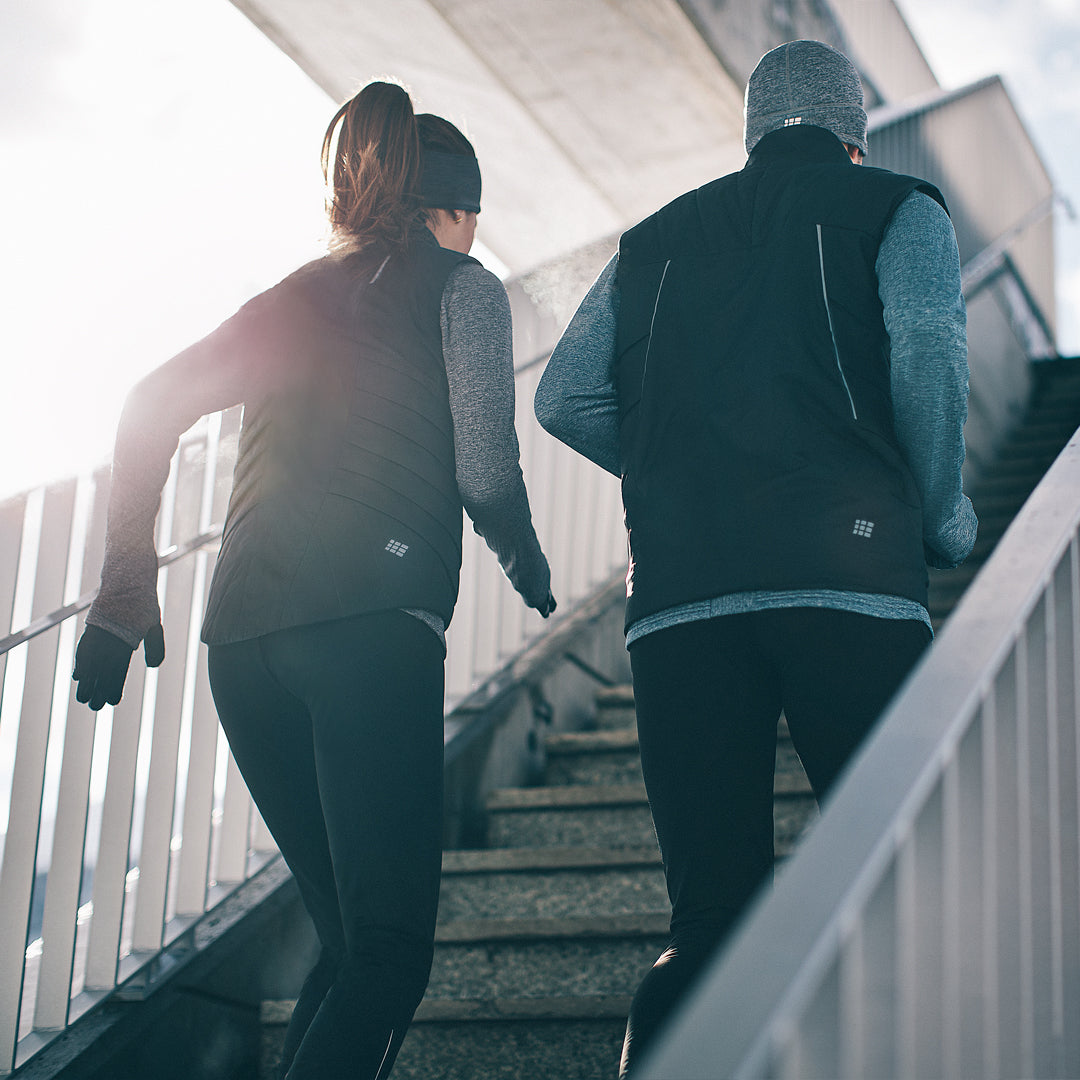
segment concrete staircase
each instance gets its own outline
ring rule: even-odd
[[[446,852],[436,956],[431,984],[395,1067],[394,1077],[433,1080],[546,1080],[588,1080],[615,1076],[630,997],[665,944],[669,906],[640,770],[630,687],[618,687],[598,693],[596,730],[549,735],[544,786],[494,791],[488,799],[488,848]],[[777,844],[786,853],[815,807],[790,742],[785,742],[777,782]]]
[[[1054,460],[1080,426],[1080,358],[1071,358],[1037,365],[1033,390],[1025,415],[997,452],[992,466],[970,493],[979,521],[978,539],[970,558],[958,569],[946,572],[930,571],[930,613],[936,628],[941,625],[989,556],[1011,522]]]
[[[627,1011],[635,988],[665,945],[669,910],[663,876],[640,771],[631,688],[621,686],[599,691],[593,730],[548,735],[543,786],[496,790],[488,798],[487,848],[445,852],[435,961],[428,990],[393,1071],[394,1080],[597,1080],[616,1076]],[[805,777],[782,724],[776,783],[776,838],[778,855],[786,854],[816,810]],[[263,1076],[269,1078],[292,1003],[265,1004]]]

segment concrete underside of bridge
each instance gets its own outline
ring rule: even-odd
[[[408,85],[420,110],[441,113],[462,127],[473,141],[482,167],[484,188],[478,236],[516,275],[623,229],[683,191],[743,165],[742,141],[742,98],[746,77],[764,50],[793,37],[812,37],[846,45],[842,24],[822,0],[687,0],[364,0],[233,0],[236,6],[336,101],[344,100],[370,79],[391,76]],[[873,82],[868,80],[870,105],[877,101]]]

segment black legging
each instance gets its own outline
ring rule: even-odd
[[[209,648],[209,673],[218,714],[241,772],[294,877],[322,944],[321,956],[301,990],[286,1036],[282,1072],[290,1080],[370,1080],[387,1076],[429,978],[440,877],[442,817],[443,649],[432,629],[403,612],[385,612],[284,630],[255,639]]]
[[[885,619],[826,609],[790,608],[728,616],[684,624],[648,634],[630,647],[642,765],[672,906],[671,942],[636,992],[629,1018],[620,1077],[628,1077],[656,1031],[755,894],[771,878],[773,862],[773,794],[777,723],[782,710],[817,799],[822,798],[930,641],[930,631],[922,622]]]

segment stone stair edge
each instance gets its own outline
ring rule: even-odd
[[[636,727],[582,731],[561,732],[549,734],[544,740],[545,750],[551,756],[598,753],[609,751],[636,751],[638,747]]]
[[[539,809],[568,809],[631,806],[647,803],[644,783],[598,785],[584,784],[494,789],[487,797],[486,806],[488,812],[512,812]]]
[[[579,997],[497,998],[489,1000],[479,999],[432,999],[423,1001],[414,1017],[414,1023],[430,1023],[523,1021],[614,1020],[624,1024],[632,1000],[631,995],[584,995]]]
[[[438,924],[435,937],[436,945],[470,944],[490,942],[531,941],[666,936],[669,930],[670,913],[657,911],[599,916],[524,917],[460,919]]]
[[[595,700],[598,708],[616,708],[634,705],[633,687],[631,683],[621,683],[610,686],[598,687],[595,693]]]
[[[489,794],[486,805],[489,813],[516,813],[539,809],[552,810],[567,810],[607,808],[646,805],[648,801],[644,783],[609,785],[569,785],[496,789]],[[780,797],[809,794],[809,789],[802,777],[791,777],[778,773],[774,782],[774,794]]]
[[[443,874],[449,876],[559,870],[580,870],[584,871],[627,867],[660,865],[659,852],[654,848],[563,847],[538,847],[532,848],[515,847],[509,848],[457,849],[443,852]]]
[[[628,995],[587,995],[567,997],[424,999],[413,1018],[413,1024],[482,1021],[608,1019],[625,1021],[632,998]],[[259,1019],[262,1026],[287,1025],[295,1004],[295,999],[270,999],[260,1003]]]

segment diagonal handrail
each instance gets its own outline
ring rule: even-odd
[[[21,629],[0,639],[0,656],[44,633],[90,607],[97,595],[98,588],[83,594],[77,599],[40,617]],[[218,523],[185,542],[171,546],[157,556],[159,570],[221,539],[223,525]]]

